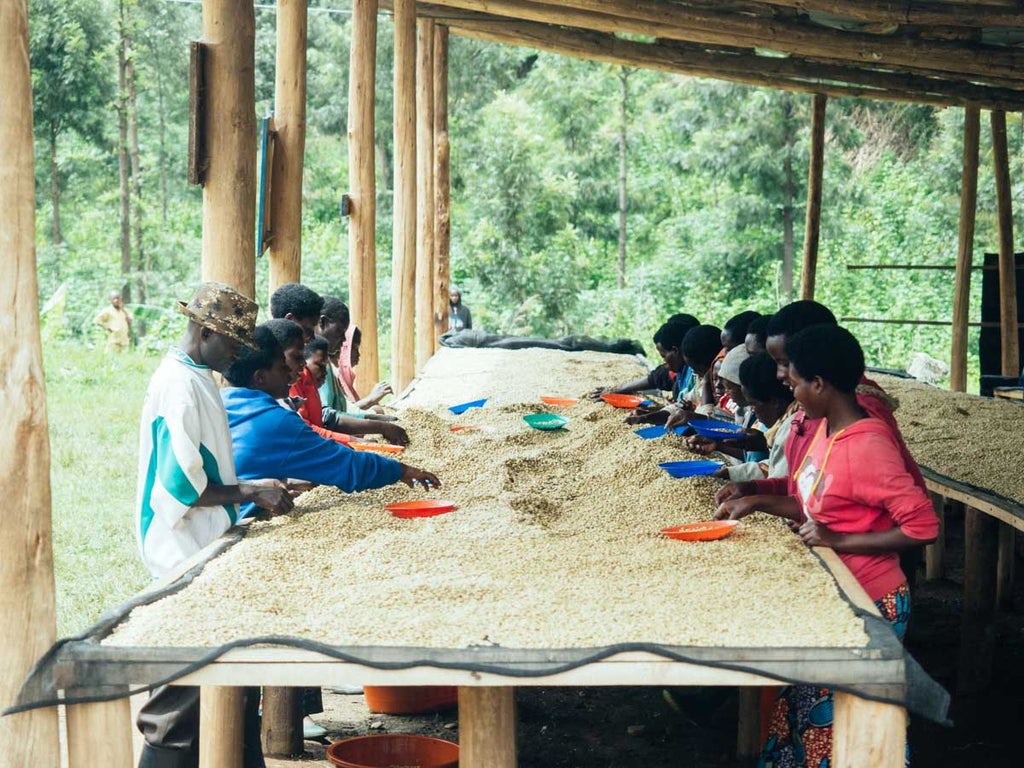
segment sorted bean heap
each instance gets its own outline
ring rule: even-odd
[[[294,513],[255,525],[245,539],[209,563],[188,588],[137,610],[104,642],[124,646],[211,646],[259,635],[290,635],[342,646],[409,646],[455,648],[491,643],[514,648],[581,648],[635,641],[680,646],[783,647],[863,647],[868,642],[862,624],[839,594],[832,578],[808,549],[776,519],[753,515],[728,538],[715,542],[678,542],[659,536],[660,528],[712,518],[717,479],[671,479],[656,466],[661,461],[693,458],[677,435],[644,442],[621,422],[626,412],[586,400],[567,408],[547,408],[538,401],[539,394],[577,395],[599,383],[634,378],[643,373],[631,359],[596,355],[528,350],[487,356],[503,391],[485,406],[455,417],[444,408],[406,408],[401,416],[413,440],[401,459],[437,471],[445,486],[431,497],[451,499],[460,506],[452,513],[427,519],[399,520],[382,509],[385,504],[424,496],[401,485],[350,496],[325,486],[303,495]],[[495,393],[463,392],[459,367],[444,349],[432,363],[435,399],[447,404]],[[570,417],[568,428],[550,433],[529,429],[521,415],[548,410]],[[477,349],[457,359],[480,366]],[[483,426],[479,431],[450,432],[452,425]],[[543,385],[525,381],[542,369]]]
[[[917,462],[949,478],[981,488],[988,489],[1024,505],[1024,480],[1015,461],[987,461],[984,456],[1014,457],[1019,451],[1019,440],[1024,431],[1024,408],[1019,403],[942,390],[915,380],[881,375],[875,377],[886,392],[900,401],[895,416],[907,444]]]

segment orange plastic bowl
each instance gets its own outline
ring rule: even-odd
[[[707,541],[720,539],[729,535],[739,523],[735,520],[723,520],[683,525],[666,528],[661,530],[662,534],[669,538],[686,541]]]
[[[539,399],[544,403],[550,405],[566,407],[573,406],[579,402],[578,399],[543,396]]]
[[[400,734],[385,734],[356,737],[335,742],[328,748],[327,757],[332,764],[341,768],[387,768],[391,766],[417,766],[421,768],[458,768],[459,746],[452,742],[427,736]]]
[[[397,454],[405,450],[403,446],[368,443],[353,443],[349,446],[354,450],[391,454]]]
[[[603,394],[599,397],[606,403],[617,408],[635,408],[643,402],[642,398],[630,395],[612,394]]]
[[[457,704],[458,698],[457,687],[453,686],[364,686],[366,704],[370,712],[396,715],[403,714],[424,714],[454,708]]]
[[[462,425],[460,426],[455,426],[450,428],[450,431],[454,433],[458,432],[467,431],[476,431],[481,430],[481,427],[476,425]]]
[[[386,509],[397,517],[406,519],[424,517],[430,517],[446,513],[457,509],[457,505],[453,502],[445,500],[415,500],[387,505]]]

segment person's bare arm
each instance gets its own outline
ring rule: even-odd
[[[739,520],[756,511],[762,512],[796,522],[800,521],[803,516],[799,501],[792,496],[754,495],[730,499],[721,503],[714,517],[718,520]]]
[[[229,504],[252,503],[277,514],[284,514],[295,506],[285,484],[276,480],[267,479],[255,481],[242,481],[235,485],[224,485],[209,483],[193,506],[198,507],[219,506]]]
[[[898,527],[885,531],[845,534],[836,532],[812,519],[807,519],[798,530],[801,539],[809,546],[825,546],[842,553],[870,555],[890,553],[930,544],[935,539],[927,540],[916,539],[907,535]]]
[[[618,386],[604,387],[600,387],[593,390],[585,395],[589,398],[595,400],[599,399],[601,394],[630,394],[650,388],[649,377],[644,377]]]

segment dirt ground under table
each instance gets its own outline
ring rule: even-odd
[[[605,687],[597,688],[521,688],[517,691],[519,766],[526,768],[674,768],[681,766],[741,766],[734,756],[737,702],[735,689],[635,687]],[[1016,740],[1024,720],[1024,564],[1018,558],[1013,610],[999,615],[993,685],[984,695],[963,696],[955,693],[962,596],[963,541],[961,520],[947,520],[946,579],[918,585],[915,589],[907,647],[929,673],[953,693],[951,716],[955,725],[950,729],[914,718],[909,729],[913,768],[996,768],[1020,764],[1020,745]],[[458,741],[457,714],[454,710],[425,716],[404,717],[370,714],[362,696],[336,695],[324,690],[325,713],[313,717],[329,730],[329,740],[375,733],[416,733]],[[324,744],[306,741],[307,755],[303,760],[267,759],[268,768],[327,766]]]

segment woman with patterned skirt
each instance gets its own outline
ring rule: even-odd
[[[755,493],[744,495],[726,493],[717,515],[721,519],[738,519],[758,510],[785,518],[808,546],[823,546],[835,550],[901,639],[906,630],[910,601],[906,578],[899,566],[899,551],[928,544],[935,540],[940,526],[928,497],[908,471],[895,436],[887,423],[871,417],[857,404],[856,389],[865,369],[862,349],[851,333],[837,326],[819,324],[786,338],[790,385],[804,412],[801,417],[815,436],[811,442],[791,451],[792,441],[787,442],[787,458],[791,472],[787,479],[754,481]],[[770,720],[769,735],[758,765],[764,768],[828,768],[831,762],[833,691],[819,686],[797,685],[783,690]]]

